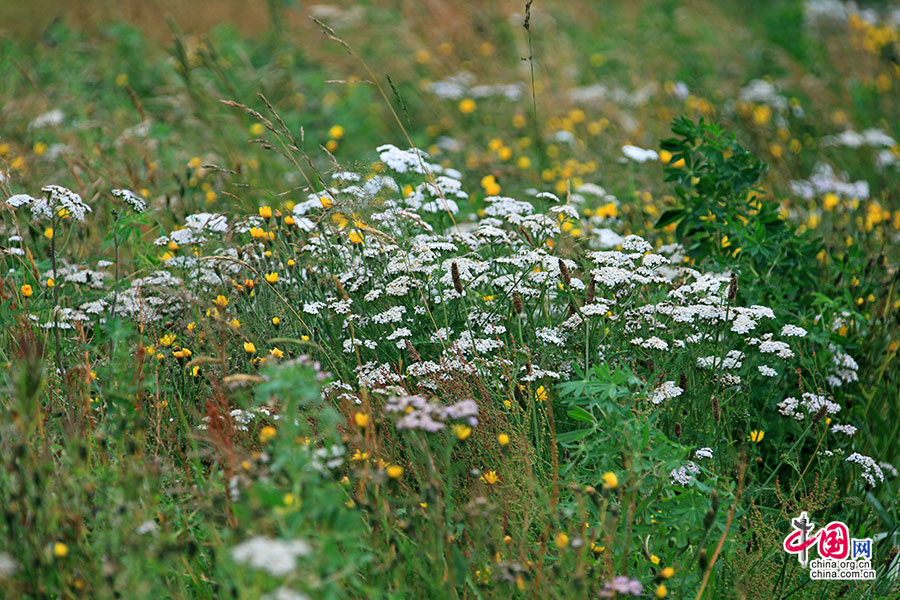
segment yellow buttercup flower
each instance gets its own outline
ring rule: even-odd
[[[759,430],[752,430],[748,436],[748,440],[757,443],[761,442],[766,432]]]
[[[218,307],[224,309],[228,305],[229,301],[224,295],[219,295],[214,299],[214,304]]]
[[[265,273],[265,280],[271,284],[273,284],[277,282],[279,277],[277,272],[273,272],[269,273]]]
[[[246,353],[251,354],[255,353],[256,351],[255,345],[251,342],[244,342],[243,347]]]
[[[284,354],[283,351],[276,347],[274,347],[269,351],[270,355],[274,356],[279,359],[283,358]]]
[[[505,447],[509,445],[510,441],[510,439],[508,435],[504,433],[502,433],[498,435],[498,443],[499,443],[501,447]]]
[[[546,390],[542,384],[536,389],[535,396],[536,400],[541,401],[545,401],[549,398]]]
[[[563,549],[569,545],[569,536],[563,532],[559,532],[555,537],[555,544],[559,549]]]
[[[51,227],[47,227],[45,230],[43,235],[48,239],[52,240],[54,236],[54,229]]]
[[[393,465],[393,464],[386,467],[385,471],[388,477],[395,480],[401,478],[403,474],[403,468],[398,465]]]
[[[28,284],[23,284],[20,289],[23,296],[28,297],[29,297],[33,294],[33,290],[32,286]]]
[[[259,214],[261,218],[267,219],[272,217],[273,212],[271,207],[267,206],[263,206],[259,208]]]
[[[53,555],[58,558],[62,558],[66,557],[69,551],[67,545],[61,542],[55,542],[52,549],[53,551]]]
[[[369,415],[365,413],[358,412],[354,414],[354,420],[356,424],[359,428],[364,428],[368,426],[369,422]]]

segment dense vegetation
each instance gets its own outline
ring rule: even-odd
[[[0,31],[0,452],[0,593],[7,598],[766,598],[895,598],[898,590],[900,412],[900,8],[831,2],[684,3],[661,0],[642,3],[419,3],[286,6],[272,0],[253,35],[230,25],[186,34],[179,23],[89,21],[76,11],[36,33]],[[854,538],[873,538],[874,581],[814,581],[781,544],[801,510],[817,524],[844,521]],[[210,5],[227,21],[229,1]]]

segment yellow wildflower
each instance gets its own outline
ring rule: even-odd
[[[486,484],[491,486],[495,484],[499,481],[499,477],[494,470],[489,470],[480,477],[481,481]]]
[[[617,476],[612,472],[607,472],[602,476],[604,489],[614,489],[619,486],[619,482]]]
[[[461,424],[455,424],[452,428],[454,434],[458,440],[462,441],[466,439],[471,435],[472,431],[471,427]]]
[[[260,430],[259,435],[259,439],[261,443],[266,443],[275,437],[276,433],[276,429],[271,426],[265,426]]]

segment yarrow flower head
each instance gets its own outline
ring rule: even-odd
[[[275,577],[284,577],[296,569],[296,558],[310,554],[310,546],[304,540],[281,540],[260,536],[256,536],[245,541],[232,548],[231,557],[235,562],[248,565],[252,568],[264,571]]]
[[[395,427],[399,430],[407,429],[434,432],[444,429],[447,421],[461,421],[467,427],[477,425],[478,407],[474,400],[462,400],[451,405],[445,406],[419,395],[409,395],[390,398],[385,406],[385,411],[404,415],[396,422]]]
[[[871,457],[855,452],[845,459],[848,462],[853,462],[860,465],[863,469],[861,476],[871,487],[876,487],[876,480],[884,482],[884,474],[879,464]]]
[[[113,196],[122,200],[137,213],[141,213],[147,210],[147,203],[132,191],[125,189],[113,189],[111,192]]]
[[[46,193],[48,197],[36,199],[31,205],[32,214],[35,219],[40,218],[51,219],[55,216],[64,217],[70,217],[80,222],[84,221],[86,214],[92,212],[91,208],[86,204],[78,194],[64,187],[56,185],[43,186],[42,191]]]
[[[654,390],[651,395],[651,401],[654,404],[659,404],[666,400],[680,396],[684,392],[683,388],[676,385],[674,381],[666,381]]]
[[[616,577],[604,584],[603,588],[598,595],[601,598],[614,598],[627,595],[636,596],[641,596],[643,593],[643,585],[637,580],[623,575]]]

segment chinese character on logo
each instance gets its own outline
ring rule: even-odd
[[[852,539],[852,557],[854,560],[861,557],[867,560],[871,560],[872,548],[872,541],[871,537],[866,539]]]
[[[822,558],[832,558],[840,560],[846,559],[850,553],[850,540],[848,528],[844,523],[833,521],[817,533],[818,537],[818,549],[819,553]]]
[[[804,510],[798,518],[792,520],[792,524],[794,531],[786,537],[783,543],[783,549],[790,554],[797,554],[799,563],[805,568],[808,563],[808,548],[812,546],[817,542],[820,531],[811,536],[809,534],[814,530],[814,523],[808,519],[807,513]]]

